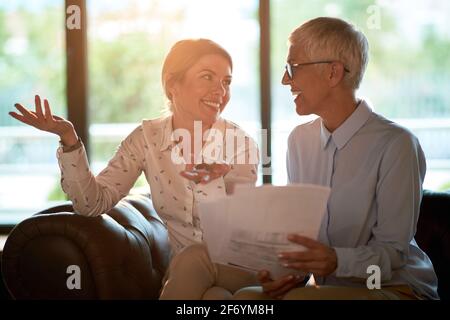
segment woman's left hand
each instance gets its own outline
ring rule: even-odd
[[[216,163],[210,164],[202,163],[195,166],[191,164],[190,165],[186,165],[186,169],[180,172],[180,175],[184,177],[189,180],[196,182],[194,183],[206,184],[210,182],[215,179],[222,177],[228,173],[231,169],[229,165]]]
[[[337,256],[335,250],[315,240],[295,234],[288,235],[288,240],[292,242],[306,247],[306,251],[280,252],[279,257],[281,264],[286,267],[299,270],[319,276],[326,276],[334,272],[337,267]]]

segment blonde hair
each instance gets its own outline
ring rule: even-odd
[[[324,17],[320,17],[308,21],[297,28],[289,35],[289,44],[301,47],[309,59],[314,60],[334,60],[341,61],[349,71],[344,78],[344,83],[349,87],[355,90],[358,89],[363,77],[368,61],[368,55],[369,47],[367,39],[361,31],[357,30],[355,26],[343,20],[336,18]]]
[[[187,39],[176,42],[171,48],[164,61],[161,78],[164,92],[167,99],[167,109],[164,113],[173,112],[173,101],[169,89],[170,85],[178,81],[182,81],[185,74],[199,59],[206,55],[213,54],[219,54],[229,61],[231,69],[232,71],[232,59],[228,52],[218,44],[211,40],[199,38],[200,39]]]

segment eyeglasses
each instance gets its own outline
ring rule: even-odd
[[[292,81],[293,77],[293,69],[297,67],[316,64],[332,63],[337,61],[318,61],[316,62],[311,62],[303,63],[297,64],[299,63],[293,64],[287,63],[285,67],[288,76]],[[344,65],[344,71],[349,73],[350,72]]]

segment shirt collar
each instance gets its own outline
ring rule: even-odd
[[[372,111],[366,101],[361,100],[358,106],[352,114],[332,133],[327,130],[322,121],[321,122],[321,138],[322,148],[325,149],[331,137],[335,144],[338,149],[342,149],[355,134],[366,122],[369,118]]]
[[[323,123],[323,121],[320,121],[320,137],[323,150],[324,149],[325,149],[331,137],[331,134],[327,129]]]
[[[166,150],[171,146],[175,145],[175,141],[172,141],[172,134],[173,130],[172,125],[172,120],[173,116],[171,115],[169,116],[168,116],[162,120],[162,131],[160,149],[161,152]]]

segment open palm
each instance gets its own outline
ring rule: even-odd
[[[48,101],[44,98],[44,108],[45,112],[43,111],[41,103],[41,99],[39,95],[35,95],[35,111],[29,110],[18,103],[15,104],[16,109],[21,113],[9,112],[10,116],[11,116],[21,122],[34,127],[40,130],[45,131],[56,134],[62,137],[74,131],[73,124],[69,121],[65,119],[58,116],[52,115],[52,113]]]

